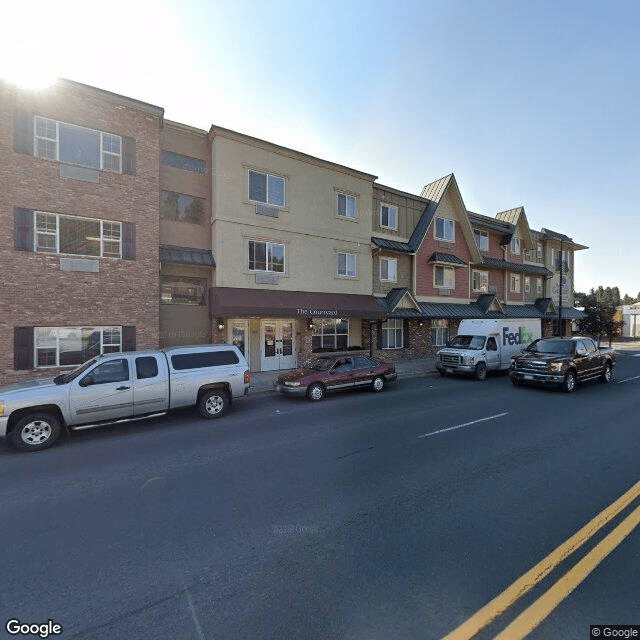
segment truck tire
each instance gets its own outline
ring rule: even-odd
[[[476,365],[475,372],[475,379],[481,381],[485,381],[487,374],[487,370],[485,362],[480,362]]]
[[[603,383],[610,383],[612,380],[612,366],[610,362],[606,362],[604,367],[603,372],[598,380]]]
[[[203,418],[210,419],[220,418],[227,411],[229,403],[228,395],[221,389],[211,389],[202,394],[198,402],[198,411]]]
[[[11,432],[11,440],[14,447],[23,452],[43,450],[53,445],[58,438],[61,430],[59,421],[54,415],[47,413],[36,413],[26,415],[18,421]]]
[[[576,375],[574,371],[570,369],[566,374],[562,384],[562,388],[564,392],[569,393],[573,392],[575,388],[576,384]]]

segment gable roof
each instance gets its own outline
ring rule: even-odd
[[[437,203],[433,201],[429,201],[416,225],[408,242],[403,242],[391,240],[385,238],[373,237],[371,239],[372,243],[379,248],[404,253],[415,253],[418,249],[431,222],[435,214],[437,207]]]
[[[500,212],[496,214],[496,219],[511,223],[515,228],[520,227],[521,231],[521,236],[524,241],[525,248],[529,250],[533,249],[534,245],[525,211],[523,205],[506,211]]]

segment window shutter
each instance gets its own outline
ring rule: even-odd
[[[34,252],[34,219],[33,210],[21,208],[14,208],[14,250]]]
[[[34,327],[14,327],[14,370],[26,370],[34,368]]]
[[[128,137],[123,137],[123,165],[122,170],[124,174],[135,174],[136,170],[136,150],[135,139]]]
[[[383,322],[379,321],[376,323],[377,331],[377,337],[376,348],[379,350],[383,349],[382,348],[382,323]]]
[[[14,152],[33,155],[33,140],[34,136],[33,129],[33,114],[18,109],[14,114]]]
[[[409,346],[410,346],[410,322],[408,319],[404,319],[403,322],[403,347],[405,348]]]
[[[122,326],[122,351],[136,351],[136,326]]]
[[[136,260],[136,231],[135,224],[130,222],[122,222],[122,258],[125,260]]]

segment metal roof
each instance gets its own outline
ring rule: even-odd
[[[474,227],[500,232],[504,234],[511,235],[515,229],[515,225],[482,215],[470,212],[467,212],[468,217],[471,224]]]
[[[463,266],[467,266],[467,263],[457,256],[453,254],[446,253],[440,252],[434,252],[427,261],[430,262],[437,262],[458,265]]]
[[[410,238],[408,243],[391,240],[385,238],[373,237],[371,239],[373,244],[382,249],[404,253],[416,253],[433,218],[438,205],[437,202],[430,201],[425,208]]]
[[[424,186],[421,193],[421,197],[438,202],[443,195],[454,173],[452,173]]]
[[[484,257],[482,263],[486,266],[520,272],[546,276],[550,278],[553,274],[550,270],[543,266],[539,266],[526,264],[509,262],[502,259],[488,257]]]
[[[391,251],[405,253],[412,253],[411,246],[410,248],[409,243],[405,242],[396,241],[384,238],[372,237],[371,240],[374,245],[379,248],[384,249]]]
[[[171,246],[160,246],[160,262],[200,267],[215,267],[215,261],[211,250],[205,250]]]

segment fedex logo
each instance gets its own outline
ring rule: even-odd
[[[527,345],[533,341],[533,334],[524,327],[519,327],[517,333],[510,332],[509,327],[503,327],[503,346],[507,344],[512,345]]]

